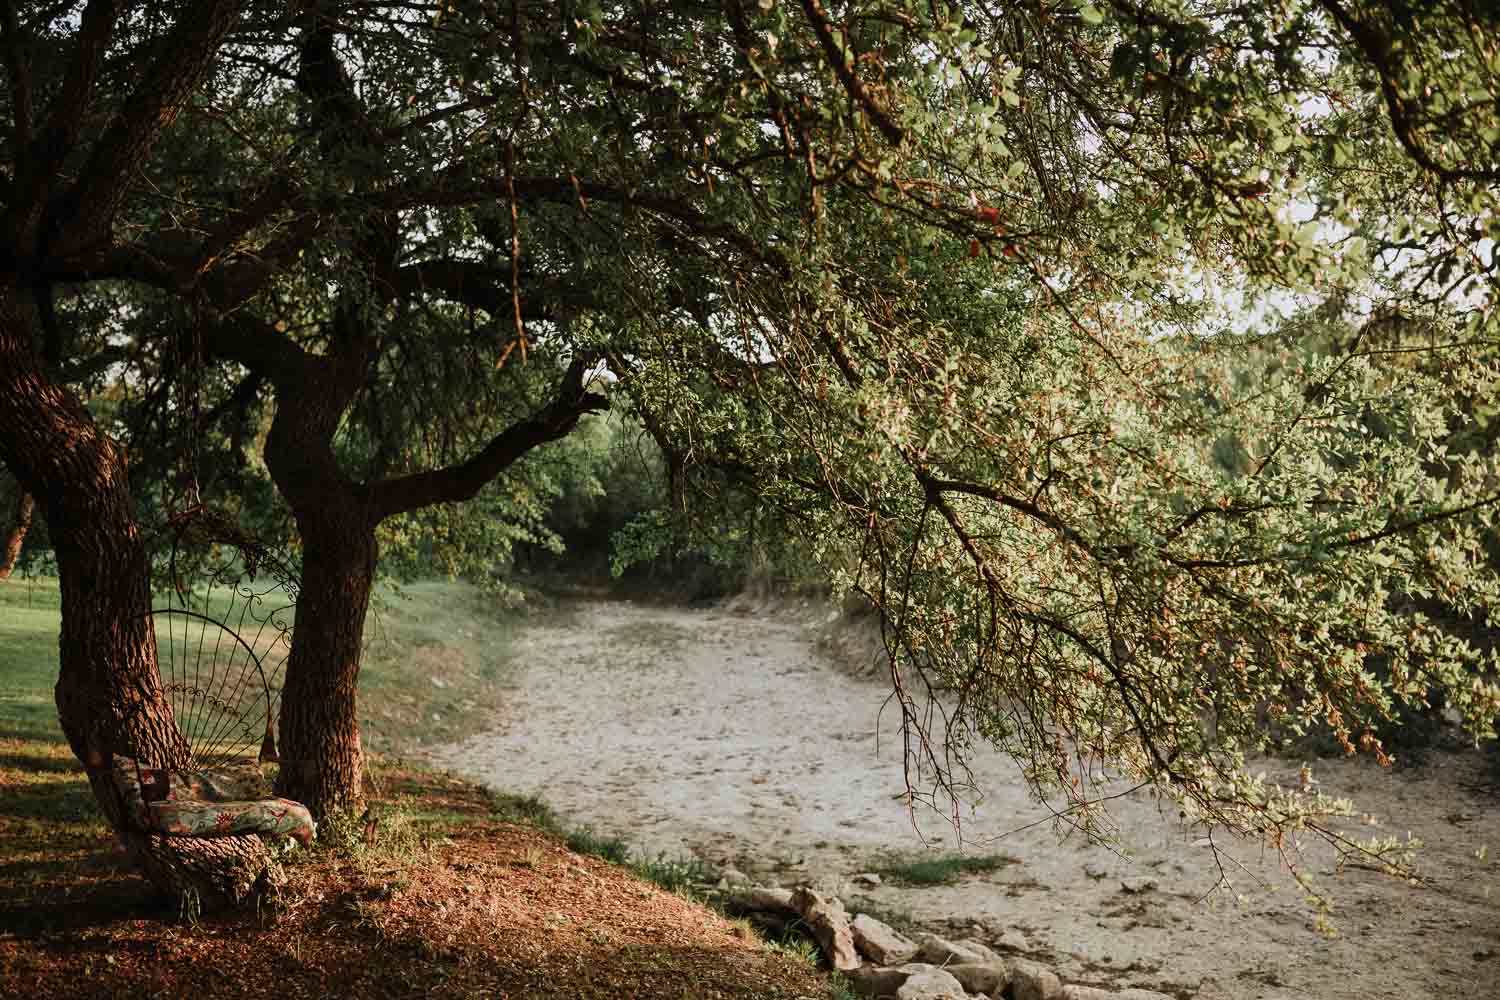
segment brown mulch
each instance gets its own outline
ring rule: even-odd
[[[286,888],[258,910],[186,921],[126,869],[107,832],[88,822],[54,823],[7,808],[7,789],[0,787],[0,995],[36,998],[424,997],[715,998],[830,997],[826,977],[758,941],[746,928],[593,857],[575,854],[548,832],[495,819],[483,791],[443,775],[388,768],[382,784],[409,810],[415,805],[440,818],[405,830],[401,850],[382,850],[379,826],[372,849],[322,850],[289,868]]]

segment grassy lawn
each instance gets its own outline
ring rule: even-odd
[[[325,821],[318,843],[291,856],[282,889],[256,909],[185,922],[173,903],[156,898],[128,866],[58,728],[53,704],[59,607],[55,582],[0,581],[0,994],[35,998],[147,996],[219,998],[264,996],[671,998],[838,998],[850,995],[812,966],[807,949],[778,948],[675,890],[703,877],[689,866],[629,859],[619,843],[558,830],[544,802],[500,794],[377,753],[371,756],[373,826]],[[369,621],[360,695],[368,748],[396,752],[465,734],[504,693],[507,647],[515,625],[471,589],[451,583],[424,583],[383,594]]]

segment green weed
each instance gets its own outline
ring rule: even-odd
[[[628,845],[619,838],[596,835],[591,828],[586,827],[566,833],[564,841],[568,848],[576,853],[596,856],[611,863],[627,867],[631,859]]]
[[[486,791],[493,816],[505,822],[531,825],[540,829],[554,832],[559,829],[559,824],[550,807],[537,796],[508,793],[491,789]]]
[[[680,894],[691,895],[694,884],[701,884],[709,880],[710,871],[700,859],[689,857],[669,859],[664,855],[658,855],[655,859],[640,857],[633,859],[627,867],[639,877],[655,884],[667,891]]]
[[[966,874],[982,874],[1018,863],[1019,859],[1002,854],[972,856],[958,855],[915,858],[890,863],[872,870],[884,878],[899,882],[916,885],[932,885],[953,883]]]

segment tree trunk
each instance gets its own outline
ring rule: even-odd
[[[61,595],[59,677],[55,690],[61,728],[76,756],[85,764],[100,808],[155,885],[171,892],[194,886],[205,905],[239,899],[270,872],[270,858],[258,837],[217,843],[211,850],[129,832],[105,765],[112,756],[130,757],[152,766],[175,767],[186,763],[191,751],[176,726],[157,671],[155,636],[149,612],[149,559],[134,517],[125,450],[102,433],[74,394],[45,377],[34,352],[34,311],[12,286],[0,288],[0,458],[27,491],[40,499],[56,553]]]
[[[8,579],[13,572],[32,520],[34,504],[32,495],[28,492],[23,491],[19,499],[14,526],[6,537],[3,547],[0,547],[0,579]]]
[[[362,784],[363,765],[356,696],[364,624],[374,577],[377,549],[373,520],[347,514],[332,504],[298,516],[298,529],[304,541],[302,573],[298,597],[296,623],[281,701],[280,738],[281,769],[276,794],[302,802],[320,819],[335,811],[357,811],[363,807]]]
[[[155,637],[149,617],[149,561],[134,518],[124,451],[100,431],[75,395],[44,377],[31,346],[34,342],[27,307],[12,288],[0,289],[0,458],[27,491],[40,498],[50,529],[59,572],[62,608],[59,673],[56,695],[62,729],[79,760],[112,754],[132,756],[158,766],[175,766],[187,760],[188,747],[176,729],[157,674]]]

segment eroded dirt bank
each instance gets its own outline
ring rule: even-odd
[[[847,877],[868,869],[884,852],[922,850],[904,803],[900,742],[890,712],[880,725],[886,688],[830,669],[804,624],[771,617],[608,602],[580,605],[567,620],[533,626],[521,641],[516,687],[490,731],[433,754],[443,764],[508,791],[539,793],[569,821],[622,837],[642,851],[731,863],[769,883],[814,882],[848,895]],[[964,850],[1012,854],[1019,862],[953,886],[859,889],[874,906],[902,911],[935,928],[946,925],[1046,960],[1072,981],[1144,986],[1184,996],[1257,1000],[1388,998],[1500,998],[1500,811],[1494,798],[1468,788],[1480,779],[1477,759],[1435,754],[1425,769],[1394,774],[1336,761],[1315,765],[1326,790],[1350,796],[1377,821],[1368,831],[1419,837],[1434,888],[1412,888],[1360,869],[1333,877],[1328,854],[1312,849],[1305,862],[1337,899],[1337,937],[1320,936],[1294,887],[1255,846],[1239,846],[1238,893],[1210,894],[1219,870],[1197,833],[1180,830],[1145,797],[1117,801],[1129,858],[1074,838],[1061,843],[1049,823],[994,839],[1049,815],[1025,796],[1015,765],[993,754],[979,756],[974,772],[987,797],[963,821]],[[917,816],[926,839],[951,849],[958,838],[943,816]],[[1121,877],[1150,876],[1158,886],[1144,893],[1122,892]],[[1291,781],[1297,762],[1276,762],[1267,771]]]

